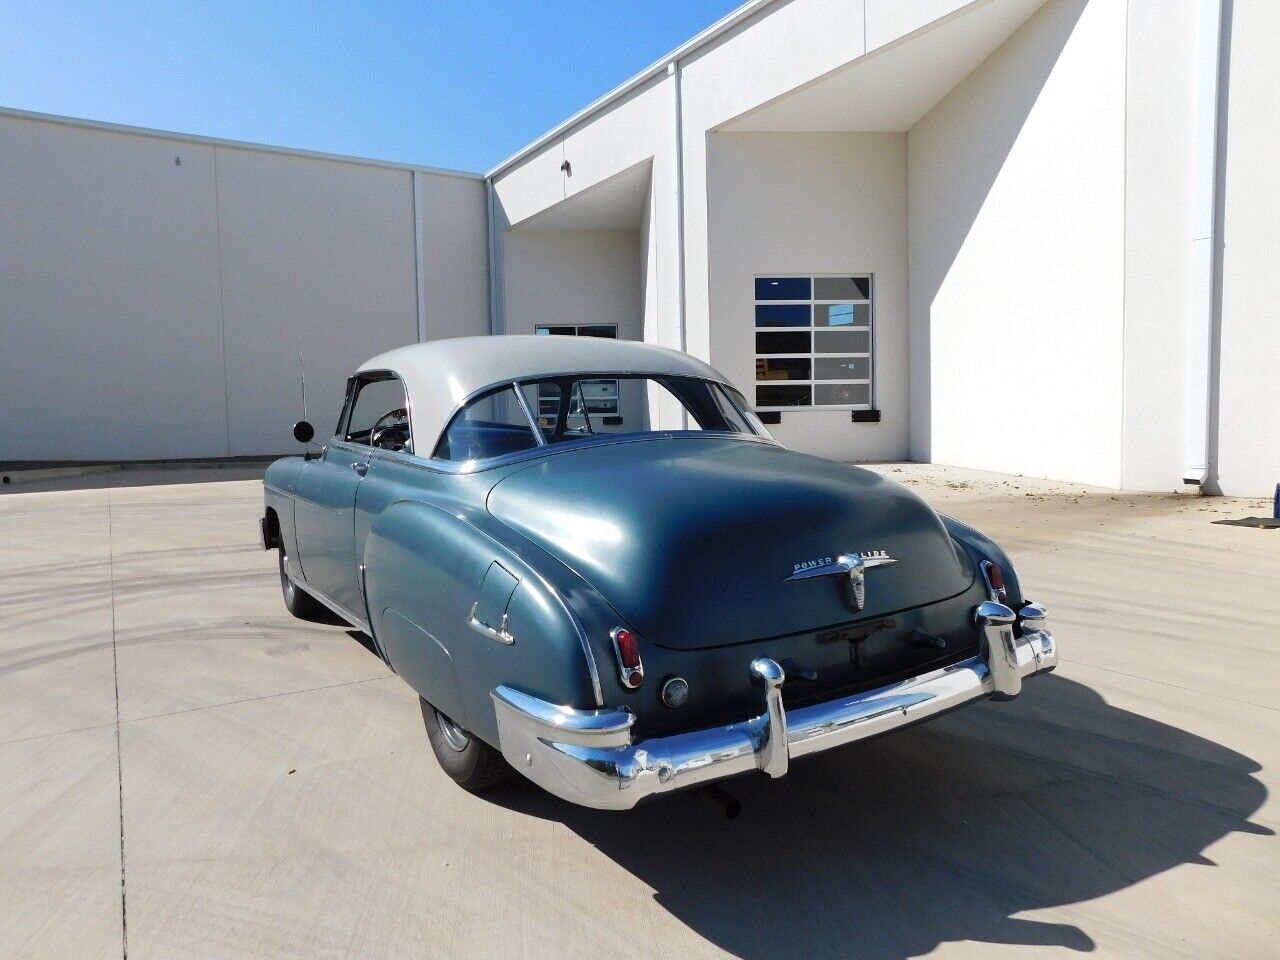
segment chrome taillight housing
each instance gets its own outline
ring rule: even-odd
[[[643,681],[644,671],[640,653],[638,639],[632,630],[620,626],[613,629],[611,636],[619,670],[620,680],[625,688],[636,689]]]
[[[1007,600],[1007,591],[1003,572],[1000,566],[990,561],[983,560],[980,565],[987,588],[990,599],[1002,603]]]

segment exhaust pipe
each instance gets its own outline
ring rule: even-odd
[[[699,789],[697,793],[718,807],[727,819],[735,819],[742,813],[742,802],[722,787],[716,784],[710,784]]]

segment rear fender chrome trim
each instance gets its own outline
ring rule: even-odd
[[[475,615],[478,607],[479,601],[473,603],[466,621],[467,625],[476,632],[490,639],[505,645],[513,645],[515,641],[514,637],[508,630],[509,619],[507,613],[503,614],[498,628],[493,627],[478,619]]]
[[[390,662],[372,626],[373,621],[372,612],[370,608],[367,586],[367,566],[363,562],[358,565],[358,576],[361,599],[367,619],[366,624],[367,633],[370,638],[379,657],[390,667]],[[396,670],[392,666],[393,673]]]

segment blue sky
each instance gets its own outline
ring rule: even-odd
[[[0,1],[0,106],[229,138],[482,172],[738,5],[740,0],[505,0],[282,4],[266,2],[66,3],[43,0]]]

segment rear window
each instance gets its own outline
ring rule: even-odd
[[[627,435],[681,431],[707,431],[768,436],[737,391],[697,378],[592,373],[541,378],[498,389],[473,400],[456,415],[443,434],[434,455],[437,459],[461,461],[490,459],[544,445],[568,443],[605,435]]]

